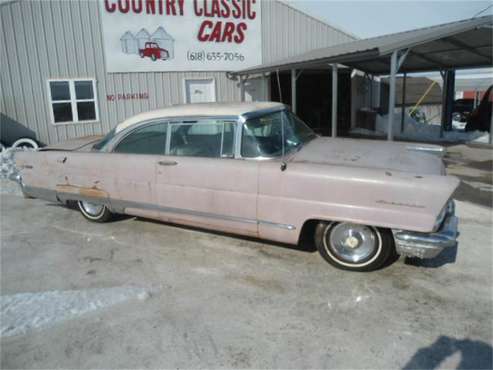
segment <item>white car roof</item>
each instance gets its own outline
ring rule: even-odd
[[[285,104],[274,102],[253,102],[249,103],[203,103],[195,104],[175,105],[165,108],[141,113],[127,119],[116,126],[117,133],[131,126],[144,121],[162,118],[185,117],[204,116],[202,117],[213,116],[239,116],[244,114],[267,109],[282,108]]]

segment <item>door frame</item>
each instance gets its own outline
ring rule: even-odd
[[[183,100],[184,104],[192,104],[188,102],[187,101],[187,81],[201,80],[206,81],[208,80],[212,81],[213,102],[217,102],[217,101],[216,81],[215,77],[184,77],[182,81],[183,87]]]

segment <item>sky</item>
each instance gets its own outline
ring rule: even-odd
[[[383,1],[343,1],[321,0],[284,0],[290,5],[321,20],[359,37],[364,38],[403,31],[445,23],[472,17],[481,10],[493,4],[491,1]],[[491,8],[480,15],[493,14],[493,9]]]

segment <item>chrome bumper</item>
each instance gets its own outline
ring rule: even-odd
[[[456,246],[457,245],[458,223],[458,219],[454,214],[450,214],[444,221],[441,228],[437,232],[429,233],[424,233],[401,230],[392,230],[394,235],[396,250],[398,254],[411,257],[426,258],[433,258],[440,254],[444,249]]]

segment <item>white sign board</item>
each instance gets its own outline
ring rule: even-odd
[[[261,40],[261,7],[260,0],[99,0],[102,18],[103,38],[107,72],[147,72],[170,71],[233,71],[254,66],[262,63]]]

